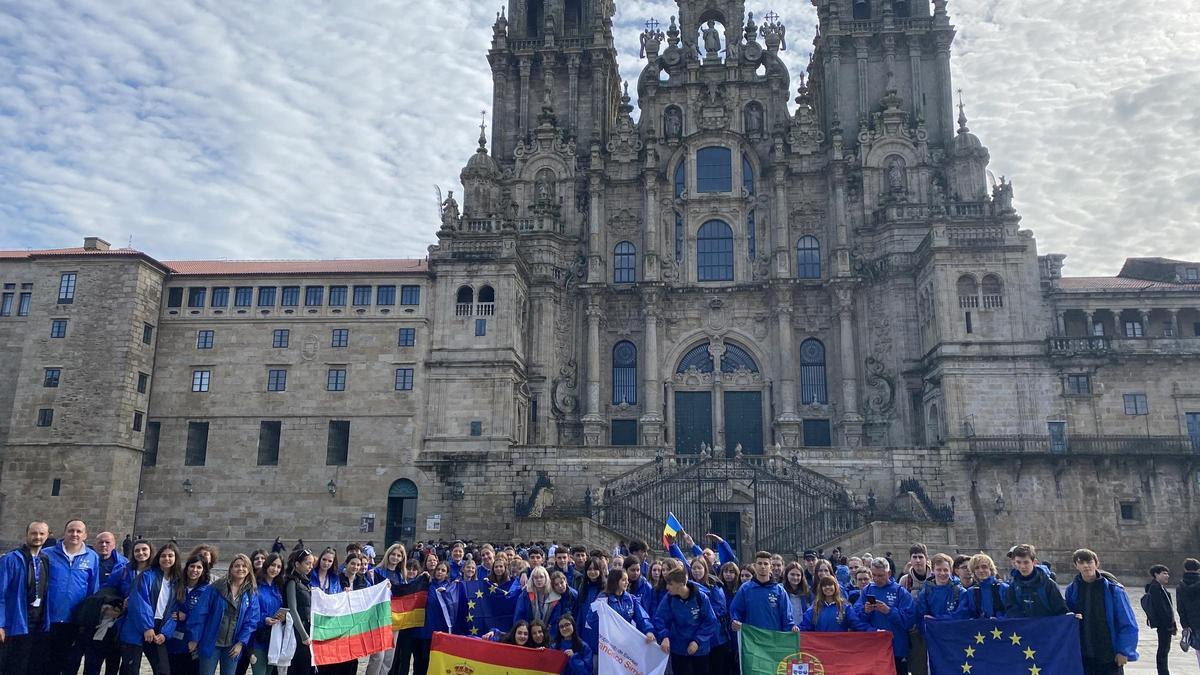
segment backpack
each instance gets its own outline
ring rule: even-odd
[[[1151,628],[1155,628],[1153,602],[1150,593],[1148,592],[1140,597],[1140,604],[1143,611],[1147,617],[1147,623]]]

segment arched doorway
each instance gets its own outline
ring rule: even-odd
[[[681,454],[696,454],[702,445],[721,446],[728,457],[733,457],[740,444],[743,455],[762,454],[764,443],[763,381],[755,360],[744,348],[732,343],[705,343],[695,346],[681,358],[672,381],[675,450]]]
[[[389,490],[387,514],[386,545],[398,542],[404,543],[407,547],[411,547],[415,539],[418,491],[416,486],[410,479],[401,479],[394,481]]]

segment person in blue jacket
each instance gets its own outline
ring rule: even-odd
[[[1009,594],[1009,584],[996,578],[996,565],[987,554],[979,553],[972,556],[969,564],[976,582],[962,597],[954,614],[956,619],[1006,618],[1006,599]]]
[[[311,587],[330,595],[342,592],[337,552],[333,548],[327,547],[322,552],[318,558],[317,563],[310,575]]]
[[[584,581],[579,590],[578,605],[575,617],[577,626],[582,626],[585,622],[586,616],[593,602],[604,593],[606,582],[606,568],[602,559],[593,556],[586,565],[583,577]]]
[[[1112,575],[1100,570],[1098,555],[1089,549],[1079,549],[1072,554],[1073,562],[1078,574],[1067,589],[1065,600],[1067,606],[1080,621],[1080,640],[1084,675],[1104,675],[1121,673],[1128,662],[1137,660],[1138,625],[1124,588]]]
[[[719,630],[719,625],[711,603],[709,594],[701,590],[699,584],[689,579],[689,574],[681,569],[672,569],[667,575],[668,595],[656,610],[654,616],[654,632],[660,638],[663,651],[669,654],[673,675],[707,675],[710,671],[710,650]]]
[[[844,632],[854,630],[858,620],[857,613],[853,605],[848,602],[844,596],[840,585],[835,577],[827,576],[817,580],[816,598],[812,606],[805,610],[800,626],[801,631]]]
[[[597,597],[597,601],[603,601],[625,620],[645,635],[647,643],[657,642],[649,615],[638,600],[628,593],[628,577],[624,569],[615,569],[610,571],[606,580],[605,590]],[[584,608],[585,618],[583,630],[583,638],[593,653],[596,653],[599,645],[599,623],[597,611],[589,605]]]
[[[167,543],[160,548],[150,568],[136,576],[126,603],[126,612],[121,624],[119,639],[121,647],[120,675],[139,675],[143,654],[147,658],[154,673],[169,673],[169,661],[166,645],[167,638],[174,635],[176,624],[175,614],[179,601],[183,596],[182,569],[179,552],[175,544]]]
[[[554,627],[558,637],[551,644],[552,648],[565,652],[568,658],[567,666],[562,670],[562,675],[592,675],[592,651],[579,635],[574,618],[569,614],[563,614]]]
[[[634,556],[629,556],[624,560],[622,565],[629,579],[628,593],[636,597],[649,614],[655,609],[651,604],[653,600],[654,590],[648,578],[643,576],[641,562]]]
[[[206,561],[197,554],[188,558],[183,567],[182,593],[176,608],[174,618],[176,622],[175,632],[168,638],[166,645],[171,675],[198,675],[198,661],[196,655],[188,648],[189,638],[187,631],[187,619],[194,611],[211,581],[209,568]]]
[[[26,544],[0,557],[0,641],[4,646],[4,672],[25,673],[31,660],[43,658],[49,623],[49,614],[46,607],[50,571],[48,558],[42,548],[49,535],[48,525],[43,522],[32,522],[26,529]]]
[[[131,546],[131,557],[127,563],[116,568],[108,577],[104,584],[107,587],[116,589],[122,597],[127,597],[131,591],[134,577],[140,572],[150,568],[154,552],[151,543],[145,540],[139,539]]]
[[[1063,615],[1068,613],[1061,591],[1044,566],[1038,563],[1034,546],[1029,544],[1020,544],[1012,548],[1009,553],[1013,565],[1009,585],[1009,593],[1006,597],[1006,615],[1011,618],[1037,618]]]
[[[256,577],[256,586],[259,615],[259,622],[254,631],[250,647],[255,658],[251,668],[254,675],[266,675],[268,668],[268,652],[272,627],[282,621],[288,610],[284,606],[284,561],[278,553],[271,553],[265,559]]]
[[[732,638],[729,628],[729,619],[728,602],[723,586],[712,572],[706,556],[696,556],[688,567],[690,580],[696,584],[701,592],[707,595],[718,623],[718,630],[713,639],[709,662],[711,671],[717,672],[718,667],[728,663],[728,651],[737,647],[731,643]]]
[[[938,553],[931,560],[932,578],[925,582],[914,599],[916,626],[924,633],[928,621],[951,619],[962,598],[967,592],[953,575],[953,560],[949,555]]]
[[[550,576],[552,591],[559,595],[559,600],[555,606],[547,622],[551,632],[551,639],[558,639],[557,628],[560,618],[568,615],[573,617],[577,614],[579,603],[578,592],[570,587],[566,575],[556,569]]]
[[[523,620],[528,621],[539,620],[545,622],[551,620],[561,597],[551,586],[550,576],[545,567],[537,566],[532,568],[524,589],[518,597],[514,609],[513,622]]]
[[[219,665],[221,675],[234,675],[241,652],[248,647],[253,630],[259,624],[259,612],[256,582],[251,572],[252,566],[250,559],[245,554],[237,554],[230,562],[227,576],[209,586],[188,620],[189,648],[198,654],[200,675],[214,675]]]
[[[49,561],[50,579],[46,603],[50,625],[47,646],[42,665],[44,671],[53,675],[60,673],[78,673],[83,656],[83,642],[79,640],[79,628],[71,621],[77,605],[86,598],[99,590],[100,568],[99,556],[95,551],[86,546],[87,528],[83,520],[73,519],[65,524],[62,538],[57,544],[45,551]]]
[[[782,585],[771,578],[771,553],[764,551],[756,552],[753,568],[754,577],[742,585],[735,595],[729,609],[732,630],[739,631],[743,622],[762,629],[783,632],[791,631],[799,632],[787,594]]]
[[[857,628],[863,631],[884,630],[891,631],[893,638],[893,650],[897,675],[906,675],[908,671],[907,661],[910,648],[909,632],[914,624],[914,602],[908,591],[892,580],[890,567],[886,558],[874,558],[869,566],[872,583],[863,589],[859,599],[854,608],[858,616]]]

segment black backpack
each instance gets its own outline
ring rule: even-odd
[[[1140,597],[1140,605],[1147,617],[1147,623],[1152,628],[1156,627],[1154,619],[1155,613],[1151,596],[1149,591]]]

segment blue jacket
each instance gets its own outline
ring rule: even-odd
[[[963,599],[969,593],[952,578],[949,584],[939,586],[932,580],[926,582],[922,587],[915,600],[915,611],[916,625],[924,632],[927,615],[936,619],[951,619]]]
[[[447,561],[448,563],[449,573],[448,580],[456,580],[461,578],[462,574],[462,568],[465,563],[465,559],[457,562],[451,559]]]
[[[604,585],[599,585],[585,584],[579,591],[578,603],[575,616],[577,627],[582,627],[592,604],[604,591]]]
[[[548,624],[551,640],[558,640],[558,622],[565,615],[576,616],[579,607],[578,592],[574,589],[568,587],[566,594],[562,595],[560,599],[554,607],[550,615]]]
[[[660,641],[664,638],[670,638],[670,651],[674,654],[687,655],[689,643],[695,641],[698,646],[695,656],[704,656],[710,653],[711,647],[719,631],[719,626],[708,593],[701,590],[700,586],[693,581],[688,581],[689,596],[686,601],[676,596],[668,595],[656,609],[653,622],[655,635]]]
[[[617,596],[612,596],[603,594],[598,597],[603,598],[611,608],[642,633],[652,633],[654,628],[647,611],[643,608],[638,600],[628,593]],[[595,653],[598,647],[598,615],[589,605],[584,608],[585,618],[581,632],[581,637]]]
[[[99,557],[95,551],[85,546],[83,551],[72,560],[68,560],[61,541],[53,547],[44,550],[49,560],[51,576],[48,590],[47,607],[50,624],[70,622],[75,608],[81,601],[99,590]]]
[[[27,609],[28,605],[27,590],[28,578],[31,573],[27,567],[25,554],[22,547],[4,554],[0,559],[0,625],[9,637],[25,635],[29,632]],[[50,612],[46,604],[49,598],[43,598],[42,629],[48,630]],[[43,575],[50,575],[48,559],[45,555],[40,554]],[[51,580],[47,576],[47,597],[49,593]]]
[[[157,569],[149,569],[138,576],[133,590],[127,598],[126,612],[122,620],[119,633],[119,639],[122,644],[143,645],[145,631],[155,628],[155,613],[160,590],[164,584],[162,572]],[[169,637],[174,634],[176,625],[173,615],[178,606],[173,591],[164,612],[161,629],[155,632]]]
[[[911,594],[894,581],[889,580],[887,585],[880,587],[872,583],[863,589],[855,607],[858,618],[857,628],[862,631],[887,630],[893,633],[893,653],[898,658],[906,658],[910,648],[909,631],[913,627],[915,606]],[[891,611],[886,615],[879,611],[865,612],[866,601],[871,598],[890,607]]]
[[[769,630],[786,632],[792,630],[796,625],[790,601],[781,583],[774,582],[760,583],[754,578],[743,584],[736,593],[729,607],[730,620],[749,624],[755,627]]]
[[[1012,570],[1008,596],[1006,596],[1006,615],[1011,618],[1037,618],[1063,615],[1067,613],[1067,608],[1059,588],[1042,566],[1035,566],[1031,577],[1027,579],[1023,578],[1016,569]]]
[[[109,572],[109,576],[116,573],[120,569],[129,564],[129,560],[120,553],[114,550],[110,553],[110,557],[115,561]],[[98,563],[101,577],[100,585],[105,587],[107,580],[103,573],[103,560],[99,558],[99,554],[97,554]]]
[[[1007,614],[1005,608],[1005,603],[1009,593],[1009,585],[1005,582],[999,581],[994,575],[987,579],[967,589],[960,599],[959,605],[953,615],[955,619],[1005,618]]]
[[[587,643],[581,640],[580,648],[576,649],[571,640],[557,640],[551,643],[551,648],[561,651],[571,650],[573,653],[561,675],[592,675],[592,652]]]
[[[844,588],[848,587],[852,585],[849,567],[845,565],[838,565],[835,569],[835,576],[837,579],[839,584]]]
[[[718,632],[713,641],[714,646],[721,646],[730,641],[731,637],[729,629],[729,609],[724,590],[720,585],[706,586],[702,584],[697,584],[701,592],[707,594],[718,622]],[[662,598],[668,597],[665,591],[663,591]]]
[[[1101,580],[1105,589],[1105,607],[1106,619],[1112,640],[1114,653],[1125,655],[1129,661],[1136,661],[1139,656],[1137,651],[1138,635],[1138,625],[1124,588],[1121,584],[1101,574]],[[1071,612],[1082,613],[1078,603],[1079,585],[1084,582],[1078,574],[1067,589],[1065,596],[1066,605]]]
[[[649,612],[653,612],[656,607],[652,604],[654,599],[654,588],[647,578],[640,578],[636,590],[632,582],[629,585],[627,592],[637,598],[643,607]]]
[[[201,658],[211,657],[217,653],[216,641],[222,619],[229,606],[225,595],[228,591],[228,586],[223,580],[207,586],[194,611],[187,619],[189,639],[198,643],[198,653]],[[237,626],[234,635],[234,641],[248,647],[252,632],[259,623],[257,594],[243,591],[238,603]]]
[[[255,631],[267,627],[265,620],[274,616],[283,605],[284,600],[280,589],[274,584],[259,584],[257,588],[258,620],[255,627]],[[260,646],[256,643],[246,646]]]
[[[326,576],[326,588],[321,587],[319,581],[319,576],[316,569],[310,571],[310,587],[319,589],[328,594],[335,594],[343,591],[340,577],[340,573],[335,572],[331,569]]]
[[[535,593],[532,591],[522,591],[518,597],[514,608],[513,621],[515,623],[522,620],[531,621],[536,618],[534,614]],[[561,598],[549,601],[542,620],[548,623],[555,616]]]
[[[853,604],[845,603],[839,620],[837,603],[829,602],[822,602],[820,606],[814,605],[806,610],[800,625],[801,631],[834,632],[845,632],[854,630],[860,620]]]
[[[176,623],[176,628],[174,634],[170,635],[166,643],[167,653],[176,654],[182,654],[188,651],[187,643],[195,638],[189,635],[189,620],[199,602],[203,597],[208,584],[194,586],[187,590],[183,601],[176,606],[176,610],[184,614],[184,621]]]

